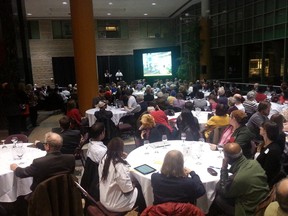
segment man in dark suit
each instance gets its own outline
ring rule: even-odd
[[[62,147],[60,151],[64,154],[74,154],[75,150],[79,145],[81,138],[81,134],[79,130],[74,130],[70,129],[70,125],[71,123],[70,119],[68,116],[64,116],[60,118],[59,122],[60,128],[54,128],[53,127],[52,132],[58,133],[63,139],[63,143]],[[38,148],[38,143],[37,146]]]
[[[24,168],[18,167],[18,165],[14,163],[10,165],[10,169],[14,171],[16,176],[22,178],[33,177],[33,182],[30,188],[32,191],[35,190],[36,186],[43,181],[51,177],[59,174],[68,173],[73,173],[75,168],[75,160],[74,155],[65,155],[60,152],[62,145],[62,137],[58,134],[51,132],[45,133],[45,142],[44,147],[47,153],[44,157],[41,157],[33,160],[32,164],[29,166]]]

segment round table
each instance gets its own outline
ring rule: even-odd
[[[15,176],[14,172],[10,170],[10,164],[15,163],[22,167],[26,167],[30,165],[35,158],[42,157],[46,155],[46,151],[43,151],[39,149],[27,147],[33,143],[23,143],[24,152],[25,152],[21,160],[17,160],[13,159],[13,151],[12,144],[6,144],[6,148],[2,148],[2,144],[0,147],[0,186],[1,184],[0,191],[0,202],[12,202],[16,201],[17,197],[22,195],[26,195],[31,193],[30,187],[32,183],[33,179],[32,177],[24,178],[19,178]]]
[[[108,106],[106,110],[112,111],[113,115],[111,120],[115,123],[113,124],[118,125],[121,118],[122,117],[126,115],[127,115],[127,111],[124,110],[124,108],[117,108]],[[87,117],[89,121],[89,125],[90,127],[95,123],[96,119],[96,117],[94,115],[95,111],[99,111],[99,108],[94,108],[86,111],[86,117]]]
[[[210,207],[215,197],[215,189],[216,185],[220,178],[220,170],[222,163],[223,152],[221,156],[218,151],[210,151],[210,145],[207,143],[191,141],[185,141],[184,143],[180,140],[168,140],[167,143],[171,145],[165,147],[153,148],[152,145],[162,144],[161,142],[151,143],[147,150],[145,146],[142,146],[134,150],[128,155],[127,160],[131,167],[131,172],[132,176],[136,178],[141,185],[146,204],[148,206],[153,204],[153,190],[151,186],[151,174],[144,175],[134,169],[133,168],[138,166],[144,164],[144,163],[154,168],[158,171],[160,170],[164,159],[165,154],[170,150],[175,149],[180,151],[183,153],[186,167],[194,171],[198,174],[200,178],[203,183],[206,190],[206,194],[201,197],[197,200],[197,206],[201,208],[205,213],[208,213]],[[207,168],[212,166],[217,173],[217,176],[213,176],[207,172]],[[198,152],[200,152],[201,157],[198,160],[197,156],[199,156]],[[198,161],[202,164],[197,164]]]

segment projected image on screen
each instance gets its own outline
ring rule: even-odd
[[[168,52],[162,52],[146,53],[142,53],[143,71],[144,77],[153,76],[172,76],[172,62],[171,51],[166,51]]]

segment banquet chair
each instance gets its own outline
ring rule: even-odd
[[[26,135],[22,134],[12,134],[14,135],[10,135],[7,137],[6,138],[4,142],[6,144],[10,144],[12,143],[11,139],[13,138],[11,137],[17,137],[18,139],[18,141],[22,141],[23,143],[27,143],[28,141],[28,137]]]
[[[28,202],[28,216],[60,216],[64,215],[75,216],[83,215],[82,201],[80,192],[77,188],[74,183],[76,177],[71,174],[61,174],[49,178],[39,184],[33,192]]]
[[[84,168],[85,164],[85,157],[82,147],[83,149],[83,147],[87,142],[88,144],[89,138],[89,134],[88,133],[84,134],[84,135],[80,141],[78,148],[77,146],[74,152],[75,161],[76,160],[81,160],[81,162]]]
[[[117,126],[119,133],[121,137],[121,138],[125,139],[130,136],[133,136],[134,134],[133,120],[134,122],[135,120],[133,115],[128,115],[130,116],[124,116],[120,118],[119,123]]]
[[[86,190],[82,187],[81,186],[78,182],[74,181],[74,182],[76,186],[80,191],[85,198],[85,202],[88,202],[89,204],[87,208],[86,209],[86,213],[85,211],[86,216],[123,216],[128,212],[112,212],[108,210],[102,205],[100,201],[96,201]]]
[[[164,203],[156,205],[148,206],[141,214],[141,216],[151,216],[168,215],[187,216],[203,216],[205,215],[200,208],[190,203],[184,203],[166,202],[168,203]]]

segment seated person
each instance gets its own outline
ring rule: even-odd
[[[156,125],[155,121],[153,116],[149,114],[143,114],[140,121],[141,123],[139,130],[141,132],[141,136],[140,134],[142,140],[149,140],[150,143],[160,141],[162,141],[162,135],[166,133],[167,137],[170,132],[168,128],[166,126],[159,124]]]
[[[82,117],[80,113],[79,109],[77,109],[76,103],[74,99],[70,99],[67,103],[67,110],[66,115],[71,119],[71,123],[70,128],[73,129],[80,129],[81,121]]]
[[[176,107],[180,109],[181,110],[184,106],[185,102],[184,97],[182,93],[177,93],[176,96],[176,98],[173,102],[173,107]]]
[[[205,132],[204,134],[206,139],[208,138],[211,131],[217,127],[224,126],[225,126],[229,124],[229,116],[227,113],[227,106],[219,103],[216,107],[215,115],[210,118],[207,122],[205,128]]]
[[[144,101],[146,102],[155,100],[154,99],[154,93],[151,87],[152,86],[147,86],[144,94]]]
[[[205,98],[204,97],[204,93],[202,92],[197,92],[196,97],[197,98],[193,100],[193,103],[195,108],[199,108],[203,111],[205,106],[209,105],[208,104]]]
[[[98,104],[99,111],[95,111],[94,115],[96,118],[96,122],[102,122],[104,123],[106,132],[105,135],[104,143],[107,144],[109,140],[116,136],[117,134],[117,129],[113,121],[112,122],[113,113],[110,111],[106,110],[107,106],[107,103],[104,101],[100,101]]]
[[[87,158],[89,158],[94,162],[99,164],[99,163],[105,154],[107,150],[107,148],[102,141],[105,137],[105,127],[103,123],[101,122],[95,122],[91,127],[91,128],[89,131],[90,142],[88,143]]]
[[[247,113],[248,117],[251,117],[257,110],[258,105],[255,99],[256,95],[255,91],[249,91],[247,94],[247,98],[243,103],[244,109],[245,107],[245,112]]]
[[[181,202],[186,203],[188,202],[194,204],[196,203],[196,199],[200,197],[205,194],[205,189],[198,175],[193,171],[187,168],[184,168],[184,161],[183,156],[181,152],[177,150],[170,150],[166,155],[161,169],[161,173],[153,173],[151,177],[151,184],[153,189],[154,199],[153,205],[169,202]]]
[[[16,164],[11,164],[10,169],[15,172],[15,175],[20,178],[33,177],[33,182],[30,188],[33,192],[37,185],[43,181],[51,177],[59,174],[68,173],[73,173],[75,168],[75,160],[74,155],[65,155],[60,152],[61,146],[62,148],[62,143],[63,139],[59,134],[51,132],[45,133],[45,142],[44,147],[47,153],[44,157],[41,157],[33,160],[32,164],[29,166],[24,168],[20,167]]]
[[[197,118],[193,116],[191,110],[184,108],[181,113],[179,117],[177,119],[177,126],[179,130],[179,135],[180,137],[181,133],[186,133],[186,140],[189,141],[198,141],[200,137],[200,128],[199,123]],[[185,105],[188,103],[187,101]]]
[[[263,123],[263,124],[260,128],[260,135],[263,137],[264,143],[257,147],[260,149],[260,153],[258,157],[256,159],[260,164],[265,171],[266,175],[267,175],[267,179],[269,186],[273,186],[276,182],[274,182],[278,180],[277,175],[280,171],[281,165],[280,160],[281,162],[281,157],[282,153],[281,148],[279,143],[277,143],[277,140],[279,136],[279,129],[278,125],[274,122],[270,121],[267,121]]]
[[[124,106],[124,108],[127,112],[132,113],[136,113],[140,111],[141,109],[140,105],[138,105],[138,104],[135,97],[132,95],[132,91],[131,89],[127,89],[125,92],[126,96],[128,97],[127,106]]]
[[[99,91],[99,95],[97,97],[93,98],[92,103],[92,108],[96,108],[98,104],[100,101],[104,101],[106,100],[105,95],[105,91],[102,87]]]
[[[240,145],[236,143],[229,143],[224,146],[224,157],[221,170],[220,180],[216,187],[216,196],[213,203],[211,207],[219,210],[225,215],[237,216],[248,215],[254,215],[255,210],[258,204],[268,195],[269,189],[265,172],[257,161],[253,160],[249,160],[244,157]],[[232,165],[229,170],[228,169],[228,164]],[[233,175],[228,176],[228,171]]]
[[[287,216],[288,214],[288,201],[287,203],[288,197],[288,178],[286,178],[282,180],[276,185],[276,201],[273,202],[269,204],[265,211],[264,216]]]
[[[245,124],[247,123],[247,118],[248,118],[246,113],[240,110],[234,110],[230,115],[230,125],[225,128],[221,134],[218,140],[214,138],[213,139],[215,143],[210,145],[211,149],[215,150],[218,144],[223,146],[228,143],[230,142],[234,142],[238,143],[241,147],[242,148],[243,154],[246,158],[251,159],[253,158],[252,152],[251,139],[252,141],[255,136],[254,135]]]
[[[133,207],[138,206],[138,210],[140,214],[144,210],[146,206],[144,198],[140,186],[139,188],[135,188],[130,177],[129,165],[125,159],[127,155],[123,152],[124,144],[123,140],[119,137],[115,137],[109,142],[106,154],[100,162],[98,171],[99,175],[100,185],[100,201],[103,206],[110,211],[117,212],[124,212],[132,210]]]
[[[68,116],[64,116],[60,118],[59,121],[60,128],[52,128],[52,132],[59,134],[62,138],[63,139],[63,143],[62,147],[60,151],[64,154],[73,154],[75,153],[75,149],[79,146],[81,138],[81,134],[79,130],[74,130],[70,129],[71,121],[70,123],[70,119]],[[36,147],[39,148],[43,150],[45,149],[44,143],[41,142],[37,140],[35,142]]]

